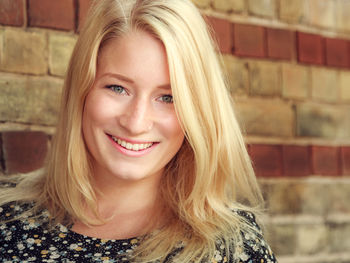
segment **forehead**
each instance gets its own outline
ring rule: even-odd
[[[133,31],[116,38],[110,39],[104,44],[99,53],[97,64],[97,76],[104,73],[108,72],[121,74],[136,80],[145,76],[149,76],[161,82],[169,82],[169,73],[166,52],[163,43],[148,32],[142,31]]]

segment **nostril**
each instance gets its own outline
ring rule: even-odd
[[[126,130],[131,134],[139,134],[143,133],[148,132],[153,129],[153,122],[149,116],[144,114],[140,115],[131,114],[129,115],[120,116],[119,120],[119,124]]]

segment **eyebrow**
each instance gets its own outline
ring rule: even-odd
[[[131,79],[123,75],[116,73],[112,73],[106,72],[108,73],[104,73],[101,77],[101,78],[106,76],[110,76],[116,78],[120,80],[131,84],[135,84],[135,82]],[[167,90],[171,90],[171,85],[169,84],[164,84],[157,87],[163,89]]]
[[[113,77],[123,81],[127,82],[131,84],[134,84],[134,81],[132,79],[128,78],[127,77],[120,74],[115,73],[111,73],[107,72],[108,73],[104,73],[101,77],[101,78],[107,76]]]

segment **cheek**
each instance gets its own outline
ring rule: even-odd
[[[108,102],[108,100],[104,99],[103,96],[98,96],[98,94],[90,93],[92,94],[89,94],[86,100],[84,109],[83,118],[83,125],[86,126],[92,126],[102,124],[104,123],[110,114],[108,110],[109,109],[111,108]]]
[[[180,123],[177,118],[175,114],[173,116],[169,116],[162,124],[163,132],[164,136],[168,138],[170,140],[170,144],[171,143],[181,146],[182,143],[184,138],[184,134],[182,129],[181,128]]]

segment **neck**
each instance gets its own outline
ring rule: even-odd
[[[96,181],[96,186],[98,190],[98,195],[97,193],[99,211],[102,216],[110,216],[136,212],[142,210],[151,210],[156,209],[159,204],[159,193],[160,175],[155,178],[148,178],[135,181],[125,180],[121,180],[118,178],[108,177],[110,178],[102,178]]]
[[[166,214],[163,203],[159,197],[159,188],[161,173],[158,175],[139,180],[122,180],[112,175],[106,176],[96,176],[95,186],[98,190],[97,194],[98,210],[101,219],[106,220],[106,224],[89,227],[80,222],[76,222],[73,227],[74,231],[88,236],[111,239],[118,239],[139,236],[143,235],[164,224],[166,218]]]

